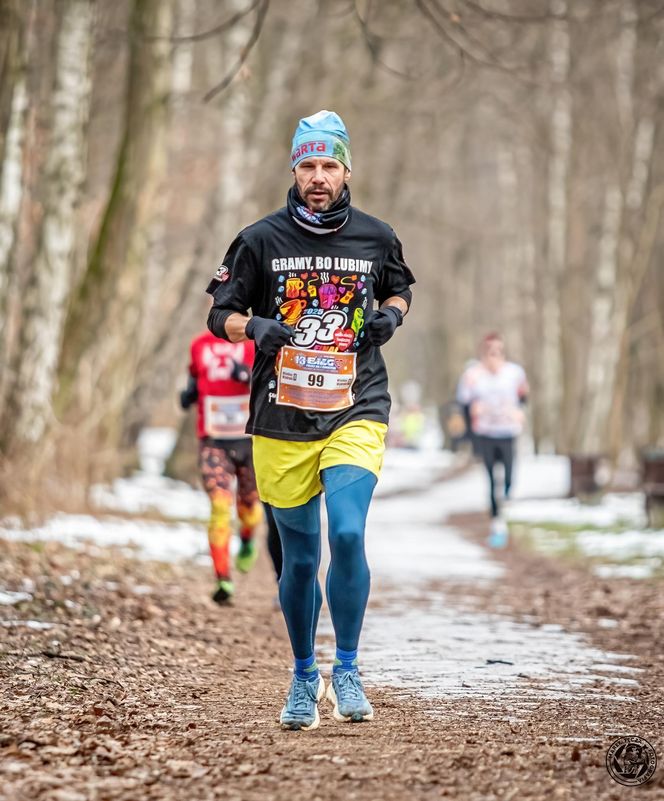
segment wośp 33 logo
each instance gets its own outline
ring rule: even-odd
[[[315,345],[328,346],[334,346],[343,351],[350,349],[356,338],[356,332],[351,328],[347,328],[347,317],[344,312],[337,310],[330,310],[321,315],[312,315],[308,314],[300,318],[294,326],[296,333],[293,339],[293,345],[302,348],[310,348]]]

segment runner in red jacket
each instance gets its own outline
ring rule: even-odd
[[[211,502],[211,515],[208,530],[210,550],[217,579],[217,586],[212,599],[223,605],[234,595],[234,586],[231,578],[229,549],[232,532],[232,505],[236,502],[240,528],[241,546],[236,558],[236,567],[242,572],[248,572],[256,561],[257,551],[254,539],[255,530],[263,521],[263,508],[258,496],[252,458],[251,437],[245,433],[249,407],[249,387],[254,356],[254,342],[229,343],[206,331],[194,338],[190,347],[189,383],[179,399],[184,410],[197,401],[197,434],[200,443],[199,460],[202,482]],[[234,494],[235,478],[238,487]]]

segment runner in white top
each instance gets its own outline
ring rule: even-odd
[[[482,341],[480,351],[480,361],[468,367],[461,377],[457,392],[457,399],[460,404],[470,407],[471,426],[477,445],[478,453],[482,456],[489,478],[492,522],[490,544],[499,547],[506,543],[507,529],[499,514],[499,508],[495,491],[494,467],[497,462],[502,462],[504,470],[504,498],[508,500],[511,487],[514,458],[515,440],[523,429],[524,415],[522,407],[526,401],[529,389],[524,369],[518,364],[506,361],[502,337],[496,333],[490,333]]]

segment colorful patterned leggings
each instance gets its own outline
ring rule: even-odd
[[[230,578],[230,558],[229,549],[232,532],[232,508],[235,500],[240,524],[240,536],[243,542],[253,539],[256,526],[263,521],[263,508],[258,496],[252,459],[252,444],[249,438],[218,440],[205,439],[200,441],[199,464],[203,486],[211,500],[211,514],[208,529],[209,546],[217,578]],[[234,493],[234,479],[237,479],[237,489]]]

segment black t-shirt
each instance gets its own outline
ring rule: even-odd
[[[298,333],[293,343],[301,348],[332,352],[356,353],[356,378],[352,386],[353,406],[335,411],[311,411],[277,403],[276,360],[257,350],[253,369],[249,419],[246,433],[294,441],[312,441],[324,438],[341,426],[353,420],[364,419],[387,423],[390,409],[386,369],[380,350],[367,342],[362,328],[369,312],[390,297],[409,293],[408,286],[416,281],[404,261],[401,244],[390,226],[352,207],[344,227],[332,233],[315,233],[297,224],[284,207],[243,230],[235,239],[206,291],[214,297],[215,308],[246,314],[249,308],[255,316],[282,320],[293,326]]]

